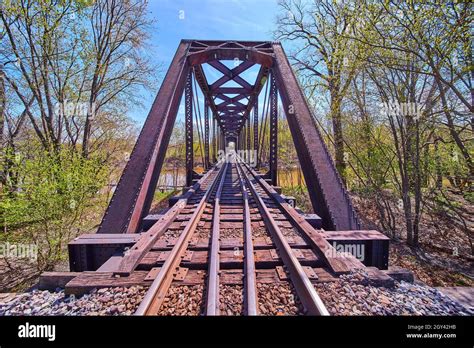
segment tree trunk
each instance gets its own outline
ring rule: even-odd
[[[3,162],[4,160],[4,152],[5,148],[4,143],[5,119],[5,106],[6,104],[5,85],[3,68],[4,67],[0,66],[0,161]],[[2,168],[0,171],[0,183],[5,184],[5,172]]]
[[[440,190],[442,189],[442,176],[441,161],[441,157],[439,153],[439,143],[440,139],[438,136],[435,140],[434,145],[435,157],[436,185],[437,189]]]
[[[470,155],[458,133],[455,128],[454,120],[449,109],[444,89],[438,76],[436,74],[435,79],[437,83],[441,98],[442,105],[443,107],[444,113],[447,119],[447,124],[451,135],[454,141],[460,150],[465,160],[469,170],[469,180],[474,177],[474,164]]]

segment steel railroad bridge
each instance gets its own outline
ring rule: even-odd
[[[306,99],[280,42],[219,41],[182,40],[178,48],[96,234],[81,235],[69,244],[70,273],[46,274],[42,279],[43,285],[52,280],[62,282],[68,293],[80,294],[94,288],[139,285],[148,286],[148,291],[136,314],[170,314],[165,309],[170,288],[197,286],[201,305],[188,311],[190,315],[224,315],[222,292],[229,287],[241,292],[240,315],[280,314],[262,309],[262,284],[279,286],[291,292],[296,299],[295,311],[288,314],[329,314],[313,284],[332,280],[355,269],[364,269],[376,279],[390,278],[382,270],[388,268],[388,238],[376,231],[361,230],[359,220],[316,124]],[[186,188],[183,193],[169,200],[169,208],[159,214],[150,214],[153,197],[183,94],[185,109],[186,168]],[[315,214],[304,214],[277,187],[278,137],[278,112],[284,113],[290,130]],[[204,174],[195,173],[193,140],[197,130],[203,144]],[[268,162],[264,171],[260,162],[263,144],[268,144]],[[211,83],[205,69],[212,69],[221,76]],[[340,253],[350,247],[362,251],[358,258],[349,253]],[[261,130],[264,118],[269,122],[269,137]],[[257,167],[251,165],[250,150],[257,155]],[[251,68],[256,76],[254,83],[247,76]],[[199,122],[205,124],[199,133]]]

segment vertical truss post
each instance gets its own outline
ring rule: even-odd
[[[244,123],[242,130],[241,131],[241,140],[242,146],[241,146],[243,151],[242,153],[244,161],[246,161],[246,151],[245,153],[246,147],[246,128]]]
[[[241,134],[239,133],[237,137],[237,140],[236,149],[239,150],[241,149]]]
[[[277,160],[278,138],[278,94],[277,90],[276,81],[273,73],[272,72],[270,81],[271,85],[270,86],[270,143],[269,176],[273,185],[277,185]]]
[[[215,163],[217,160],[217,148],[216,150],[217,142],[217,137],[216,122],[215,115],[213,115],[213,120],[212,118],[213,124],[213,131],[212,142],[212,146],[213,162]]]
[[[193,165],[194,167],[193,158],[193,118],[192,105],[193,101],[192,80],[192,72],[190,71],[187,77],[185,88],[185,125],[186,147],[186,185],[191,187],[193,179]]]
[[[238,148],[239,150],[243,150],[243,130],[241,130],[239,134],[239,144]]]
[[[210,165],[209,156],[209,103],[207,99],[205,100],[204,111],[204,120],[205,124],[204,131],[204,140],[205,160],[204,167],[207,171]]]
[[[225,152],[227,144],[226,141],[226,136],[225,132],[222,132],[222,137],[223,149]]]
[[[247,126],[246,137],[247,135],[246,144],[246,152],[247,162],[250,163],[251,158],[250,154],[251,150],[251,125],[250,112],[247,119]]]
[[[249,132],[249,130],[247,126],[245,126],[245,130],[244,137],[243,142],[244,140],[245,154],[245,159],[247,163],[248,161],[248,145],[247,141]]]
[[[212,126],[211,145],[211,150],[210,148],[212,155],[210,158],[211,158],[211,162],[214,163],[216,160],[216,121],[213,115],[212,117]]]
[[[253,108],[254,114],[253,124],[254,138],[254,142],[253,146],[254,152],[254,156],[257,157],[258,155],[258,140],[259,142],[258,135],[258,96],[255,100],[254,109]],[[258,167],[258,160],[256,157],[254,160]]]
[[[225,147],[226,147],[224,134],[221,128],[220,131],[220,150],[224,150],[225,152]]]

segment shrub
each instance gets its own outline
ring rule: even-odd
[[[22,156],[9,154],[6,180],[0,191],[0,224],[1,228],[0,237],[4,242],[36,244],[38,252],[37,263],[38,271],[51,270],[58,261],[65,258],[64,252],[66,244],[77,234],[80,225],[86,223],[88,219],[84,214],[86,209],[97,202],[99,190],[105,185],[107,171],[100,158],[96,157],[85,159],[75,150],[64,147],[52,153],[38,147],[28,146],[28,152]]]

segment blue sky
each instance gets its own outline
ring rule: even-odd
[[[157,63],[163,66],[162,77],[168,68],[177,47],[181,39],[201,39],[269,40],[273,39],[272,31],[275,26],[276,17],[279,10],[276,0],[150,0],[149,7],[149,16],[155,20],[155,28],[151,34],[151,45],[149,54]],[[130,116],[141,126],[146,118],[158,89],[152,93],[143,93],[143,108],[130,109]]]

